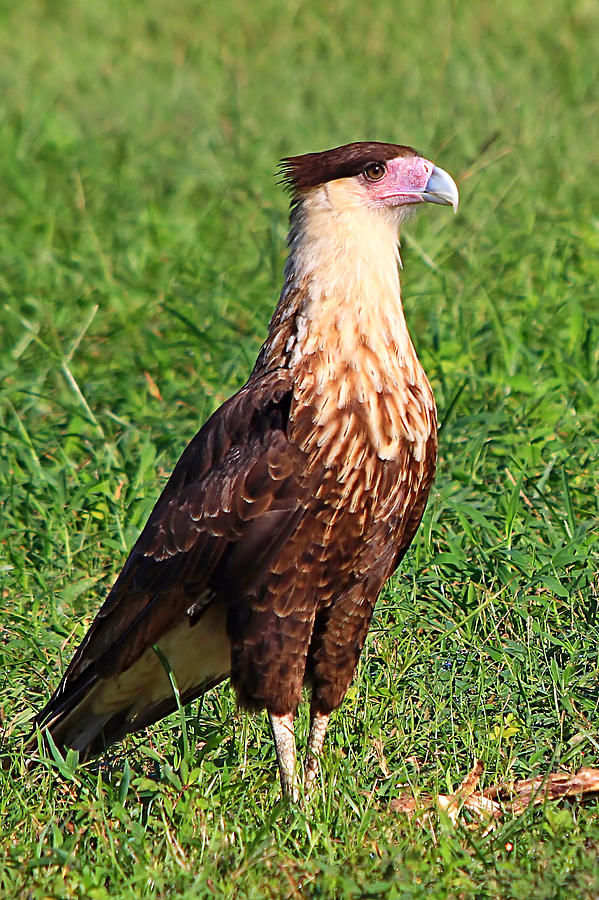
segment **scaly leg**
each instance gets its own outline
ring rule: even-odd
[[[318,760],[322,751],[330,714],[321,713],[312,710],[309,736],[304,768],[304,787],[306,795],[309,795],[314,786],[315,779],[318,773],[319,765]]]
[[[288,796],[296,803],[299,797],[299,791],[296,770],[296,753],[294,733],[294,713],[289,713],[279,716],[269,713],[269,718],[274,738],[282,791],[284,796]]]

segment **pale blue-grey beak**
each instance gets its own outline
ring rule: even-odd
[[[459,201],[459,194],[457,186],[452,177],[445,170],[435,165],[432,172],[425,189],[420,195],[424,201],[447,205],[451,205],[456,213]]]

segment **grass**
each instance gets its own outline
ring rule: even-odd
[[[8,898],[269,897],[591,898],[599,895],[597,804],[548,806],[504,822],[496,833],[455,828],[442,818],[424,827],[389,812],[387,802],[405,790],[447,793],[480,757],[485,765],[484,784],[598,761],[598,517],[597,487],[599,222],[592,161],[599,140],[596,89],[597,8],[590,0],[455,2],[357,4],[354,0],[201,4],[99,0],[2,4],[0,15],[1,352],[0,357],[0,563],[3,762],[1,795],[0,894]],[[436,392],[442,425],[438,481],[413,550],[383,595],[354,684],[332,726],[323,764],[325,783],[308,813],[279,802],[273,747],[264,718],[238,716],[226,685],[187,711],[185,740],[178,715],[120,748],[103,776],[71,759],[24,775],[20,739],[83,635],[183,446],[207,415],[246,379],[281,283],[287,203],[271,175],[277,157],[362,138],[410,142],[460,178],[460,215],[427,208],[403,237],[403,285],[409,324]]]

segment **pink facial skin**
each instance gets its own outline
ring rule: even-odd
[[[427,185],[435,167],[433,163],[426,159],[416,156],[394,158],[386,163],[386,172],[381,179],[375,181],[371,180],[365,175],[360,176],[362,182],[367,188],[372,201],[375,206],[397,206],[425,202],[427,198],[421,195],[426,191]]]

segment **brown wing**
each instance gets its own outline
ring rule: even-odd
[[[286,431],[291,395],[288,372],[279,370],[252,380],[212,416],[185,450],[113,587],[70,664],[54,695],[35,720],[40,726],[60,720],[80,703],[99,680],[112,679],[129,668],[166,633],[187,618],[192,626],[211,603],[227,603],[227,597],[258,595],[269,574],[269,564],[303,515],[308,486],[302,482],[303,454],[287,441]]]

